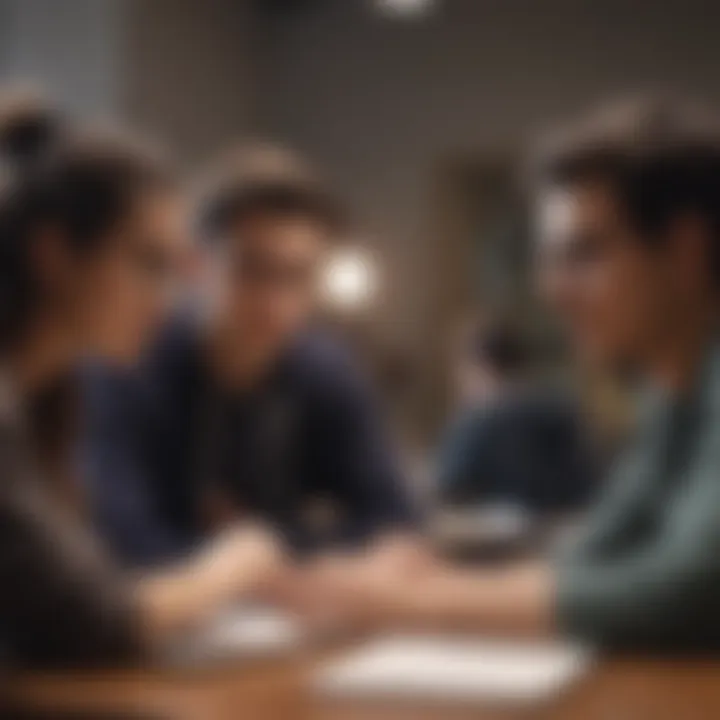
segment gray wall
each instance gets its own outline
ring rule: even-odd
[[[123,100],[125,111],[138,124],[166,142],[191,164],[204,160],[248,132],[252,124],[253,98],[251,44],[252,19],[249,2],[242,0],[125,0],[127,6],[124,87]]]
[[[0,81],[4,81],[7,75],[10,53],[10,40],[12,32],[11,24],[12,12],[12,7],[11,0],[0,0]]]
[[[243,0],[0,0],[0,79],[38,84],[73,111],[103,116],[120,115],[168,144],[189,164],[246,132],[251,122],[252,95],[250,50],[251,4]]]
[[[0,55],[1,74],[6,80],[38,83],[70,107],[85,112],[112,113],[118,106],[120,46],[122,29],[122,0],[3,0],[0,4],[0,40],[2,44]]]

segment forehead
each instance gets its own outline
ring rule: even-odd
[[[290,213],[258,213],[237,219],[228,229],[226,236],[229,245],[235,250],[251,250],[255,252],[267,252],[288,253],[311,252],[321,250],[329,238],[326,228],[314,218],[300,214]]]
[[[134,205],[132,211],[127,217],[125,223],[132,230],[144,229],[143,234],[159,240],[171,240],[175,241],[182,238],[183,242],[189,242],[187,230],[188,224],[188,209],[183,197],[179,194],[169,190],[160,190],[153,193],[143,193]]]
[[[552,186],[542,191],[537,199],[535,211],[536,221],[541,237],[547,241],[558,240],[619,224],[622,220],[622,215],[616,198],[608,184],[600,181],[588,181],[565,186]]]

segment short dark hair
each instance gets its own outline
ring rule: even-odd
[[[531,362],[531,349],[527,340],[516,324],[506,319],[478,320],[471,330],[469,341],[468,354],[473,362],[487,366],[494,372],[503,377],[512,377],[520,375],[529,369]]]
[[[536,185],[570,185],[587,180],[597,179],[607,181],[629,219],[647,242],[656,242],[672,220],[685,213],[694,213],[705,223],[712,239],[711,256],[713,277],[720,283],[720,119],[709,109],[694,102],[665,97],[642,97],[609,105],[555,134],[543,144],[533,163],[533,176]]]
[[[244,218],[259,214],[294,215],[310,218],[328,230],[330,235],[336,235],[346,230],[347,220],[344,210],[334,196],[320,181],[304,161],[294,154],[282,148],[265,144],[242,147],[231,153],[209,173],[209,179],[201,193],[197,215],[197,224],[200,237],[211,242],[226,233],[232,224]]]

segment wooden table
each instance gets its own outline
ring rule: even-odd
[[[228,720],[235,717],[250,720],[470,720],[540,719],[557,720],[712,720],[720,717],[720,661],[613,660],[602,663],[587,677],[560,698],[543,707],[522,708],[426,706],[404,702],[332,701],[316,697],[308,688],[307,680],[314,667],[325,658],[310,653],[290,659],[256,662],[205,670],[165,672],[146,670],[87,675],[16,678],[11,684],[15,696],[28,706],[54,710],[63,709],[84,710],[88,718],[101,717],[101,711],[126,711],[144,718],[178,718],[182,720]]]

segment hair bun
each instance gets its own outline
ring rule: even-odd
[[[12,96],[8,99],[0,100],[0,158],[11,165],[20,168],[32,165],[47,154],[55,144],[61,132],[61,123],[60,113],[39,96],[24,93]]]

